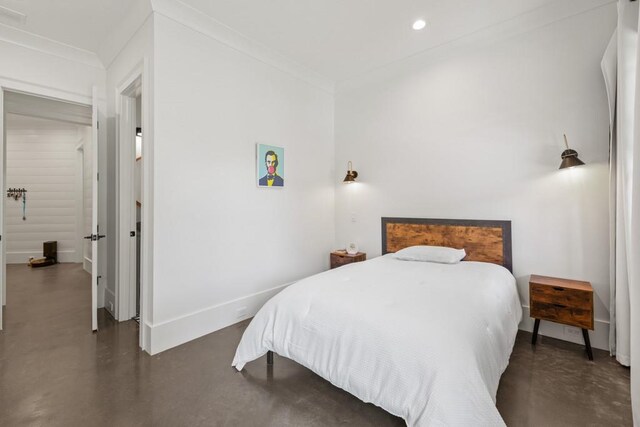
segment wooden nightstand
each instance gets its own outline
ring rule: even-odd
[[[359,252],[353,255],[349,254],[344,250],[337,250],[330,253],[330,268],[332,269],[347,264],[357,262],[366,261],[366,253]]]
[[[535,318],[535,322],[532,340],[532,345],[536,343],[540,320],[546,320],[581,328],[589,360],[593,360],[593,356],[587,329],[594,330],[593,289],[589,282],[556,278],[536,275],[531,275],[529,284],[530,302],[530,316]]]

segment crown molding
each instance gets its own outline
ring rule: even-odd
[[[92,52],[72,46],[16,28],[0,23],[0,41],[19,46],[35,51],[92,67],[102,69],[104,68],[100,60],[96,54]]]
[[[333,81],[294,61],[255,40],[249,38],[227,26],[208,15],[178,0],[151,0],[154,13],[156,13],[188,27],[219,42],[224,44],[233,49],[275,68],[328,93],[333,94],[335,85]]]
[[[380,78],[399,73],[403,70],[420,67],[433,62],[445,56],[456,54],[525,34],[567,19],[605,7],[615,7],[619,0],[560,0],[547,3],[542,6],[509,19],[486,27],[442,44],[425,49],[416,53],[365,71],[336,82],[336,93],[365,85]]]
[[[132,4],[124,17],[101,44],[98,50],[97,54],[107,70],[120,53],[140,29],[144,26],[146,22],[153,13],[151,2],[148,0],[132,0]]]

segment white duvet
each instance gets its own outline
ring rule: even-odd
[[[507,366],[522,313],[514,277],[505,268],[489,263],[467,262],[452,265],[397,260],[387,255],[364,262],[352,264],[312,276],[290,286],[268,301],[254,318],[244,333],[232,364],[241,371],[247,362],[258,359],[269,350],[293,360],[366,402],[371,402],[404,419],[409,426],[482,426],[505,425],[494,404],[500,377]]]

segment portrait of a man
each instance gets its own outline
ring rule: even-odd
[[[258,187],[284,187],[284,149],[280,147],[271,146],[263,144],[257,144]]]

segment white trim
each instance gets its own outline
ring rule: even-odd
[[[100,167],[100,150],[101,144],[99,144],[100,139],[99,122],[100,118],[99,99],[99,93],[97,85],[92,87],[92,108],[91,145],[91,162],[92,166],[91,170],[92,184],[92,206],[91,233],[98,236],[100,233],[98,220],[100,216],[99,208],[100,184],[98,178]],[[92,305],[91,316],[92,331],[98,331],[98,319],[97,315],[98,305],[98,301],[100,266],[100,261],[99,240],[91,239],[92,254],[92,258],[97,261],[92,262],[91,285]],[[108,232],[103,228],[103,233]]]
[[[150,352],[153,355],[216,331],[254,316],[267,301],[292,283],[289,283],[244,297],[203,309],[155,324],[145,323],[144,327],[149,329],[151,333]],[[237,311],[241,307],[245,314],[241,317],[237,317]]]
[[[4,92],[6,88],[2,86],[2,82],[0,80],[0,137],[2,138],[0,146],[0,164],[3,168],[0,172],[0,187],[3,193],[6,186],[6,132],[4,106]],[[6,304],[7,300],[6,293],[6,248],[5,239],[0,238],[0,328],[0,332],[3,328],[3,308]],[[3,194],[0,194],[0,237],[4,234],[4,230],[6,230],[6,225],[5,198]]]
[[[76,231],[75,252],[76,258],[73,262],[83,262],[84,256],[84,228],[85,222],[84,179],[84,144],[81,142],[76,148],[76,219]]]
[[[13,78],[5,77],[0,77],[0,86],[6,91],[25,93],[57,100],[61,100],[67,102],[75,103],[87,106],[91,106],[92,102],[92,96],[85,94],[87,93],[74,92],[60,89],[45,85],[38,84]]]
[[[92,268],[92,261],[91,259],[87,257],[83,257],[83,268],[87,273],[91,274]]]
[[[115,312],[116,302],[115,293],[111,290],[107,288],[105,288],[104,302],[103,306],[110,314],[114,319],[116,319]],[[113,311],[111,308],[113,305]]]
[[[153,5],[154,12],[215,40],[237,51],[248,55],[257,60],[280,70],[329,94],[334,94],[334,81],[288,58],[274,50],[238,32],[199,10],[192,7],[178,0],[154,0]]]
[[[89,66],[100,69],[104,69],[103,65],[98,57],[95,53],[69,45],[19,29],[4,24],[0,24],[0,41],[19,46],[42,53]]]
[[[152,118],[149,112],[150,101],[149,72],[149,63],[146,57],[143,62],[136,66],[118,86],[115,91],[116,105],[116,166],[117,188],[116,205],[116,284],[115,288],[116,318],[121,321],[130,319],[135,309],[133,302],[135,298],[136,264],[136,239],[129,236],[129,231],[135,230],[136,212],[134,189],[132,183],[135,161],[135,96],[141,93],[142,103],[143,152],[142,169],[143,182],[142,189],[142,234],[141,249],[142,253],[140,278],[141,282],[140,305],[140,313],[141,325],[147,324],[153,321],[151,302],[153,272],[152,268],[153,250],[153,131]],[[139,346],[149,353],[150,328],[140,327]]]
[[[141,347],[150,354],[152,354],[150,348],[151,350],[151,343],[152,329],[150,325],[146,322],[141,321],[140,326],[141,332],[140,330],[141,339],[144,339],[144,341],[140,343]]]
[[[581,334],[571,335],[565,333],[566,328],[570,328],[576,330],[580,329],[548,321],[542,321],[539,330],[540,335],[546,336],[579,344],[584,346],[584,342]],[[589,334],[592,347],[604,350],[609,351],[609,321],[599,319],[595,319],[594,324],[594,331],[589,331]],[[529,316],[529,306],[523,304],[523,317],[519,325],[519,329],[531,332],[533,331],[534,319]]]
[[[141,216],[142,220],[141,229],[141,271],[140,276],[141,286],[140,317],[146,322],[153,322],[153,272],[154,205],[154,126],[151,108],[153,96],[150,77],[151,69],[149,59],[145,57],[143,65],[142,82],[142,103],[141,107],[143,136],[142,141],[142,152],[144,160],[141,166],[141,172],[143,183],[141,190]],[[151,336],[149,330],[142,327],[139,343],[143,350],[150,351]]]

